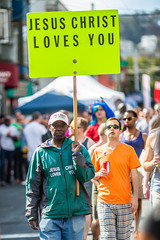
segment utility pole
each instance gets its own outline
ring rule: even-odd
[[[56,4],[55,9],[57,12],[59,10],[58,5],[59,7],[59,0],[56,0]]]
[[[134,55],[134,85],[135,91],[139,91],[139,74],[138,59],[138,53],[137,48],[135,48]]]
[[[95,8],[95,4],[93,3],[91,3],[91,10],[94,10]]]

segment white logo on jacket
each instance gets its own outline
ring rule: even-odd
[[[50,177],[61,176],[60,167],[51,167],[49,171],[50,173]],[[65,166],[65,170],[71,175],[76,173],[75,172],[73,166],[74,165],[67,165],[69,166]]]

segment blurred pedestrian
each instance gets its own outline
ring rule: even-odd
[[[47,130],[44,125],[41,124],[41,114],[38,112],[34,112],[32,115],[32,121],[26,125],[23,132],[27,143],[28,149],[28,153],[27,155],[29,163],[35,150],[37,146],[39,146],[42,142],[42,135],[46,133],[47,131]]]
[[[114,114],[114,113],[108,105],[104,102],[103,98],[100,98],[102,99],[96,101],[91,107],[92,115],[92,124],[88,127],[86,132],[86,136],[91,138],[94,142],[98,142],[99,140],[98,129],[100,125],[101,124],[105,122],[108,118],[116,116]]]
[[[139,158],[145,145],[147,137],[147,133],[143,133],[136,128],[137,114],[133,110],[129,110],[124,113],[123,119],[125,127],[126,130],[122,133],[120,141],[129,145],[133,147],[138,157]],[[138,172],[139,178],[139,182],[138,201],[138,208],[136,212],[134,214],[134,238],[137,239],[138,239],[138,227],[142,211],[142,199],[144,198],[143,193],[143,189],[142,184],[143,176],[139,170]]]
[[[91,229],[93,237],[93,240],[98,240],[99,238],[100,233],[100,229],[98,217],[97,208],[98,188],[98,184],[100,183],[96,180],[92,179],[92,213],[92,218]],[[107,138],[105,134],[105,123],[102,123],[99,127],[98,129],[99,141],[89,148],[89,150],[88,150],[91,157],[92,158],[94,152],[97,148],[101,146],[107,142]]]
[[[160,240],[160,204],[159,204],[151,210],[147,216],[143,221],[141,234],[140,239],[141,240]]]
[[[29,163],[27,159],[28,149],[27,143],[24,135],[24,128],[27,126],[28,122],[27,118],[23,115],[21,115],[20,118],[20,120],[19,120],[22,126],[21,137],[21,148],[22,164],[22,173],[23,177],[22,175],[23,178],[21,182],[22,185],[25,185],[26,183],[26,178],[28,170]]]
[[[43,116],[42,117],[42,123],[46,128],[47,132],[46,133],[42,135],[42,142],[45,142],[46,140],[51,138],[52,137],[51,133],[49,129],[48,122],[49,117],[45,115]]]
[[[17,130],[19,134],[19,137],[14,142],[15,149],[14,152],[14,179],[15,183],[18,183],[22,181],[23,180],[22,171],[22,159],[21,144],[21,140],[22,124],[20,123],[21,115],[22,117],[21,111],[16,111],[14,117],[15,115],[15,120],[12,124]]]
[[[142,132],[146,133],[148,136],[149,130],[150,115],[150,110],[145,108],[143,110],[143,116],[142,120],[137,123],[136,128],[140,130]]]
[[[145,150],[145,153],[143,165],[144,170],[148,172],[153,172],[151,180],[151,197],[150,195],[152,205],[153,207],[160,203],[160,128],[156,128],[152,130],[147,139]],[[146,184],[147,179],[145,182],[145,187],[147,183]]]
[[[16,110],[14,114],[16,121],[17,122],[19,122],[21,117],[22,113],[20,110]]]
[[[118,118],[121,122],[122,120],[123,116],[127,109],[126,105],[124,104],[126,103],[121,102],[120,104],[119,102],[117,109],[118,109],[115,113],[116,118]]]
[[[81,117],[77,117],[77,130],[78,130],[77,134],[77,138],[79,139],[76,139],[86,147],[86,149],[88,149],[94,144],[96,143],[90,138],[85,135],[85,133],[87,129],[88,125],[88,121],[85,118]],[[74,120],[70,123],[69,128],[69,136],[73,141],[75,137],[74,123]]]
[[[79,117],[77,119],[77,141],[82,144],[82,145],[86,147],[87,151],[95,142],[92,139],[85,136],[85,132],[88,126],[88,122],[85,118]],[[91,223],[91,214],[85,216],[85,225],[84,240],[87,240],[88,233]],[[92,184],[91,180],[89,181],[84,183],[84,185],[87,191],[89,198],[91,199],[92,188]],[[73,120],[70,124],[69,129],[69,135],[72,140],[75,141],[74,137],[75,135],[74,125],[74,121]]]
[[[156,105],[155,103],[154,109],[154,113],[151,119],[150,118],[149,127],[149,131],[153,128],[154,124],[158,121],[158,119],[160,116],[160,105],[158,102]]]
[[[39,227],[40,235],[40,239],[75,240],[80,240],[84,239],[85,214],[90,214],[91,208],[90,210],[91,204],[88,195],[83,185],[83,183],[94,177],[94,168],[88,152],[84,146],[77,142],[74,142],[65,136],[68,128],[68,119],[65,114],[58,112],[51,115],[49,122],[49,128],[52,134],[52,139],[48,140],[36,149],[29,167],[29,170],[27,178],[26,195],[26,217],[28,218],[31,228],[37,230]],[[80,194],[76,197],[76,178],[79,180]],[[38,225],[38,210],[40,207],[40,222]]]
[[[139,184],[137,168],[141,166],[141,165],[134,149],[130,146],[126,144],[120,142],[119,138],[122,131],[121,128],[121,123],[119,119],[115,118],[111,118],[106,121],[106,128],[105,133],[107,137],[107,143],[95,150],[92,159],[93,164],[95,167],[95,179],[99,179],[98,191],[98,216],[100,224],[100,229],[101,239],[105,240],[110,239],[124,239],[130,240],[130,232],[131,226],[133,219],[133,212],[136,212],[138,205],[138,190]],[[131,174],[133,189],[133,196],[131,191],[130,174]],[[104,166],[104,161],[108,161],[107,166],[108,167]]]
[[[137,125],[142,119],[142,115],[141,117],[142,111],[141,109],[138,105],[137,107],[135,107],[134,106],[133,111],[136,112],[137,116],[136,127]]]
[[[150,199],[150,203],[152,207],[152,200],[151,187],[150,189],[152,175],[154,170],[153,170],[149,172],[144,171],[143,186],[143,192],[144,196],[146,199]],[[149,134],[153,134],[152,133],[157,131],[160,130],[160,117],[158,117],[158,118],[151,127],[150,130]]]
[[[87,110],[82,113],[82,118],[83,116],[86,120],[87,118],[88,124],[89,125],[90,125],[92,121],[92,115],[91,110],[89,107],[88,110]]]
[[[0,125],[4,123],[5,119],[5,115],[1,114],[0,117]]]
[[[0,137],[1,149],[0,168],[0,177],[1,185],[5,185],[5,181],[10,184],[11,184],[11,172],[14,156],[14,149],[15,151],[14,141],[19,137],[19,133],[15,127],[11,125],[11,117],[9,116],[5,116],[5,118],[4,123],[0,125]],[[7,174],[5,177],[5,172],[6,160],[7,158]]]

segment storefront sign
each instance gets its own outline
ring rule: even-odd
[[[159,103],[160,103],[160,81],[155,81],[154,90],[154,100]]]
[[[18,87],[19,72],[18,67],[17,65],[9,63],[4,62],[0,62],[0,83],[5,85],[5,87],[11,88]]]
[[[27,81],[21,80],[20,79],[18,88],[10,89],[7,90],[7,97],[10,98],[16,98],[28,96],[33,94],[32,87],[32,83]]]

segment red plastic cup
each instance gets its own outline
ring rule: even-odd
[[[110,162],[108,161],[104,161],[103,164],[103,168],[106,169],[109,174],[110,171]]]

